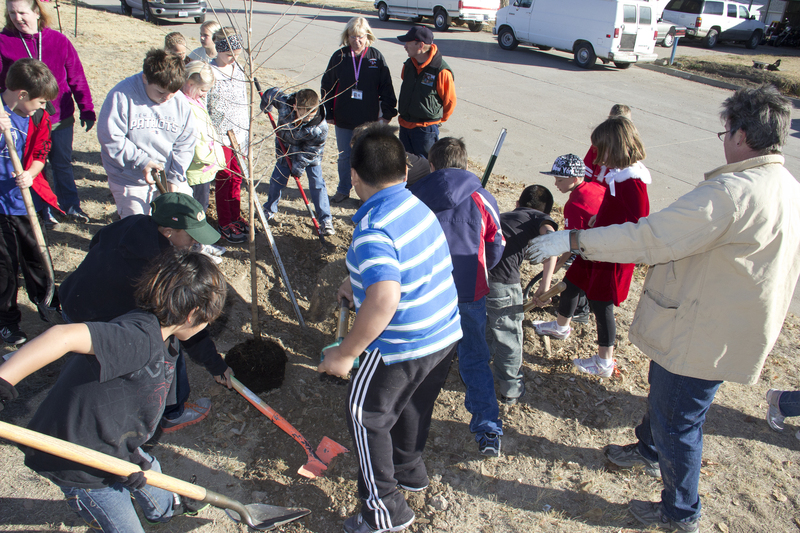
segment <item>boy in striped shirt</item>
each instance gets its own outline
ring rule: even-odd
[[[349,533],[402,531],[414,521],[414,514],[398,489],[421,491],[430,483],[421,457],[428,435],[434,403],[447,376],[461,333],[457,294],[452,276],[452,265],[446,240],[436,216],[405,188],[407,167],[404,148],[390,126],[374,123],[358,134],[351,153],[352,183],[363,204],[352,219],[356,225],[346,259],[349,273],[336,295],[353,303],[357,313],[353,326],[340,345],[327,349],[317,370],[339,376],[347,376],[356,357],[361,356],[360,366],[351,380],[348,392],[348,422],[359,460],[358,490],[363,503],[360,512],[345,521],[344,530]]]

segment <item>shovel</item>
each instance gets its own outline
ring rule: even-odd
[[[199,486],[148,469],[144,474],[148,484],[223,509],[235,520],[246,524],[255,530],[268,531],[308,515],[310,510],[302,508],[290,508],[268,505],[259,503],[244,505],[237,501]],[[4,422],[0,422],[0,437],[22,445],[119,476],[127,476],[141,471],[139,466],[115,457],[92,450],[88,448]]]
[[[553,286],[547,291],[541,295],[541,300],[547,300],[563,292],[566,288],[566,283],[562,281]],[[524,312],[527,312],[534,308],[534,303],[535,302],[531,301],[524,304],[523,309]]]
[[[307,463],[299,468],[298,474],[311,479],[322,476],[333,458],[342,453],[348,453],[348,449],[327,437],[323,437],[316,451],[312,447],[311,443],[280,415],[234,377],[230,377],[233,387],[258,410],[269,418],[281,429],[288,434],[304,448],[308,457]]]

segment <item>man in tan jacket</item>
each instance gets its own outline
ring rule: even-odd
[[[621,467],[643,465],[648,474],[663,477],[662,502],[631,501],[629,510],[642,523],[676,531],[698,531],[701,505],[698,493],[705,416],[722,381],[755,384],[780,331],[800,272],[800,209],[800,183],[784,168],[781,150],[788,134],[792,104],[772,87],[739,90],[724,102],[721,114],[726,130],[717,134],[722,141],[727,164],[706,174],[702,183],[668,207],[637,222],[581,231],[557,232],[535,238],[526,256],[534,262],[569,250],[593,261],[651,264],[629,334],[630,341],[650,357],[648,409],[636,431],[638,442],[625,446],[607,446],[607,459]]]

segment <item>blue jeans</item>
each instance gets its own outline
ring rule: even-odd
[[[49,161],[51,165],[54,185],[53,191],[57,196],[60,207],[65,211],[72,207],[79,207],[80,203],[75,182],[72,163],[73,141],[74,127],[68,126],[51,132],[51,149],[49,153]]]
[[[426,158],[431,147],[439,138],[439,125],[435,124],[427,127],[417,127],[409,129],[401,126],[400,129],[399,137],[406,151],[413,154],[420,155]]]
[[[339,181],[336,191],[348,196],[352,186],[351,179],[350,157],[351,149],[350,145],[354,130],[342,128],[335,126],[337,147],[339,154],[337,162]]]
[[[522,322],[524,316],[522,288],[519,283],[513,284],[507,284],[489,281],[490,292],[486,300],[488,322],[486,330],[486,337],[493,361],[494,375],[497,382],[497,389],[502,396],[509,399],[516,399],[522,396],[525,390],[521,368],[523,358],[522,353],[522,343],[523,339]]]
[[[800,416],[800,391],[784,391],[779,398],[779,407],[782,415],[788,417]]]
[[[58,486],[66,496],[69,507],[88,524],[91,530],[99,529],[106,533],[143,533],[143,528],[132,503],[131,496],[137,501],[147,519],[152,522],[168,522],[173,514],[173,492],[146,485],[142,490],[130,491],[118,482],[100,489],[84,489],[66,486]],[[151,458],[151,471],[162,472],[158,460],[139,449],[144,458]]]
[[[699,519],[701,507],[698,490],[703,444],[703,426],[706,414],[722,381],[710,381],[673,374],[651,360],[648,378],[650,392],[648,396],[648,410],[635,431],[638,441],[638,451],[650,460],[659,462],[664,487],[662,491],[662,513],[673,521],[686,522]]]
[[[495,393],[493,375],[489,364],[490,354],[485,334],[487,318],[486,309],[486,296],[474,302],[458,304],[463,336],[457,348],[459,373],[466,387],[465,407],[472,415],[469,429],[473,433],[495,433],[502,436],[502,422],[499,418],[499,407]]]
[[[309,183],[308,195],[315,206],[319,224],[331,218],[330,205],[325,182],[322,173],[321,165],[310,165],[305,168]],[[290,172],[285,158],[280,158],[276,163],[274,170],[271,176],[267,201],[264,207],[269,212],[273,214],[277,213],[278,205],[281,196],[281,192],[286,185],[290,176]]]

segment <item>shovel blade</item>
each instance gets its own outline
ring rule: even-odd
[[[340,454],[349,452],[349,450],[340,444],[327,437],[323,437],[316,451],[316,454],[327,466],[334,457]]]
[[[290,508],[257,503],[245,505],[244,507],[249,516],[244,519],[235,511],[230,509],[225,509],[225,512],[235,521],[244,523],[253,529],[260,531],[268,531],[299,519],[309,514],[311,510],[303,508]]]

